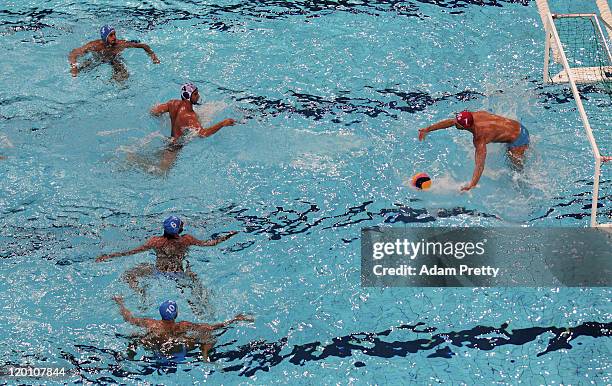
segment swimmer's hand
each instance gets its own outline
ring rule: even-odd
[[[78,73],[78,66],[76,64],[72,64],[71,67],[71,73],[72,77],[76,77]]]
[[[418,137],[419,141],[423,141],[425,138],[428,132],[428,129],[426,128],[422,128],[424,129],[419,129],[419,132]]]
[[[124,304],[124,298],[122,296],[118,295],[115,295],[111,298],[118,304]]]
[[[254,322],[255,320],[255,318],[254,317],[242,314],[237,314],[233,319],[233,321],[239,321]]]
[[[236,124],[236,121],[233,119],[229,118],[222,121],[221,124],[226,127],[228,126],[232,126]]]
[[[160,61],[156,55],[156,54],[153,53],[151,56],[152,62],[155,64],[159,64],[160,62]]]
[[[468,191],[473,188],[475,187],[475,185],[469,184],[468,185],[461,187],[460,191],[465,192],[463,191]]]
[[[97,257],[95,261],[98,262],[102,262],[108,260],[112,258],[110,255],[102,255],[98,257]]]
[[[230,231],[229,233],[221,237],[222,240],[224,241],[232,237],[238,233],[237,231]]]

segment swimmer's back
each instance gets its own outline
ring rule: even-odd
[[[198,129],[202,128],[197,115],[189,103],[178,99],[168,101],[168,111],[171,119],[172,127],[172,137],[177,138],[181,136],[185,128],[194,128]]]
[[[515,120],[490,113],[486,111],[472,112],[474,119],[474,125],[475,129],[474,133],[475,139],[479,137],[484,137],[486,142],[508,143],[514,141],[518,136],[520,132],[520,123]]]
[[[184,272],[183,261],[190,245],[182,241],[182,237],[177,239],[169,239],[163,236],[158,236],[151,239],[151,244],[156,254],[156,268],[162,272]]]

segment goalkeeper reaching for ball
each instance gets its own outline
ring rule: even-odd
[[[464,111],[457,114],[454,119],[447,119],[434,124],[425,128],[419,129],[418,140],[423,141],[428,133],[432,131],[449,128],[454,125],[457,129],[466,130],[472,133],[475,150],[475,167],[472,178],[469,184],[461,188],[461,191],[466,191],[474,188],[477,184],[484,170],[486,155],[486,145],[491,142],[496,143],[506,143],[509,157],[514,164],[518,166],[522,166],[525,151],[529,148],[529,132],[520,122],[484,111],[472,112]]]

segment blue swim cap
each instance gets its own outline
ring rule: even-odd
[[[166,300],[160,305],[159,310],[161,316],[163,320],[173,320],[177,318],[178,314],[178,307],[175,301],[170,300]]]
[[[189,82],[190,83],[186,83],[181,86],[181,98],[185,100],[191,100],[191,96],[194,92],[198,90],[198,89],[194,84]]]
[[[180,232],[181,227],[182,223],[181,219],[176,216],[170,216],[163,222],[164,232],[173,235],[178,235]]]
[[[103,43],[107,43],[107,39],[110,34],[116,30],[113,27],[106,25],[102,27],[101,26],[100,33],[101,39],[105,42]]]

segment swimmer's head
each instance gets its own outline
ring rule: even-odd
[[[160,305],[159,310],[161,316],[163,320],[170,321],[172,321],[176,319],[178,315],[178,307],[176,302],[171,300],[166,300]]]
[[[106,45],[114,45],[117,41],[115,29],[108,25],[104,25],[106,26],[101,27],[100,32],[101,39],[104,43]]]
[[[474,121],[472,113],[468,111],[463,111],[459,113],[458,113],[455,118],[455,124],[457,128],[462,129],[469,129],[473,128]]]
[[[193,83],[189,82],[182,85],[181,90],[181,99],[190,101],[192,104],[197,105],[199,100],[199,94],[198,89]]]
[[[163,223],[164,231],[164,235],[175,237],[183,231],[183,226],[184,224],[182,220],[176,216],[169,216]]]

